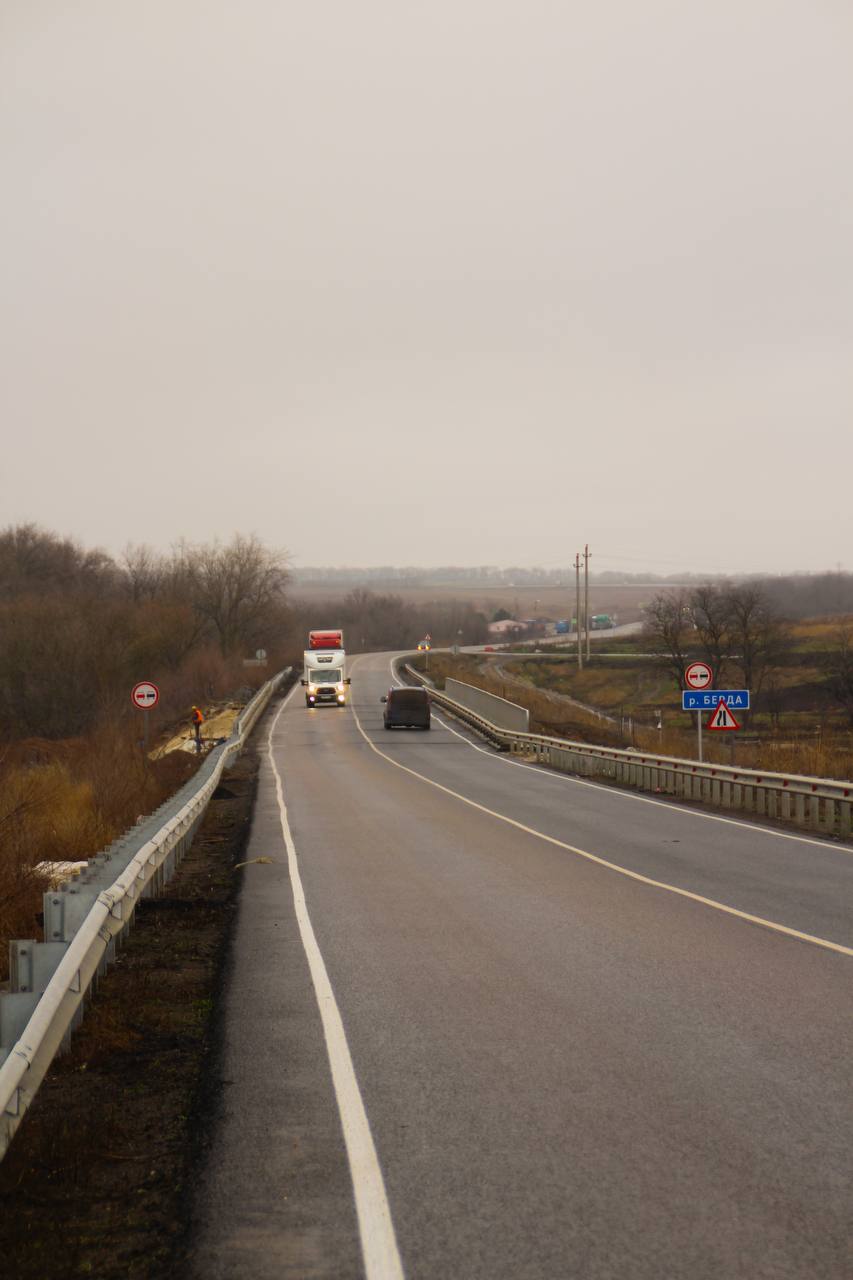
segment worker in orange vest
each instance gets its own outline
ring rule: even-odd
[[[201,751],[201,727],[204,721],[204,717],[199,707],[193,705],[192,710],[192,723],[194,730],[197,753]]]

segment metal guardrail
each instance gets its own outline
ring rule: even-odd
[[[462,681],[447,677],[445,681],[445,692],[447,696],[497,724],[512,731],[525,732],[529,730],[529,709],[508,699]]]
[[[847,839],[853,835],[853,782],[771,772],[670,757],[650,752],[603,747],[546,736],[506,730],[492,723],[430,686],[431,697],[498,747],[524,759],[532,760],[554,769],[590,778],[599,777],[623,786],[785,822],[802,829]],[[408,675],[423,684],[430,685],[423,675],[407,664],[403,667]]]
[[[241,751],[248,736],[272,696],[292,669],[288,668],[267,682],[237,716],[230,739],[211,750],[195,775],[159,809],[94,858],[75,879],[44,895],[44,942],[25,940],[10,943],[10,992],[0,994],[0,1156],[1,1160],[55,1056],[67,1045],[83,1014],[83,1003],[92,983],[114,958],[117,936],[130,924],[139,898],[156,894],[168,882],[190,845],[223,773]]]

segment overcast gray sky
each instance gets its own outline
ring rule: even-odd
[[[342,0],[295,4],[280,0],[5,0],[0,9],[0,404],[4,434],[0,523],[31,519],[115,551],[129,540],[160,545],[254,531],[304,564],[566,564],[587,540],[597,568],[729,570],[852,568],[853,243],[853,4],[846,0]]]

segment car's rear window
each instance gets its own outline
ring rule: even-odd
[[[428,696],[425,690],[419,689],[395,689],[390,691],[389,700],[395,706],[401,709],[411,709],[423,707],[427,700]]]

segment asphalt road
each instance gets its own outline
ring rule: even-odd
[[[853,880],[853,851],[512,763],[450,723],[433,722],[432,732],[383,731],[379,698],[391,681],[387,654],[355,660],[352,708],[306,710],[300,689],[260,730],[269,740],[248,856],[274,859],[247,867],[225,1005],[223,1107],[198,1195],[194,1266],[197,1277],[527,1280],[547,1278],[838,1278],[850,1275]],[[602,865],[596,857],[684,892],[654,886]]]
[[[596,652],[600,651],[598,647],[601,641],[632,637],[642,633],[644,622],[632,622],[619,625],[609,629],[589,632],[591,641],[596,647]],[[566,633],[548,635],[520,641],[520,642],[537,646],[570,645],[577,642],[577,631]],[[511,642],[496,638],[489,647],[501,652],[508,656],[514,656],[510,648]],[[480,653],[486,649],[486,645],[462,646],[461,651],[465,653]],[[530,656],[526,652],[518,656]]]

